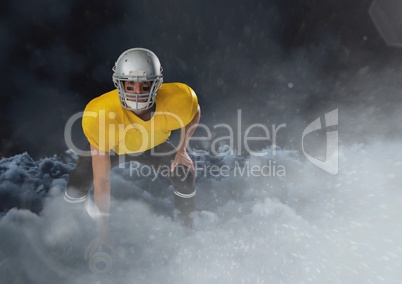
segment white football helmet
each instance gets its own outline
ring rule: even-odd
[[[122,53],[117,60],[112,70],[114,71],[112,78],[115,86],[118,90],[121,105],[125,108],[131,110],[145,110],[151,108],[154,104],[157,91],[162,84],[163,80],[162,69],[159,59],[152,51],[144,48],[132,48]],[[134,94],[125,92],[124,83],[126,81],[142,82],[149,81],[152,83],[148,93]]]

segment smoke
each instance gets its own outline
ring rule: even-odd
[[[334,177],[309,163],[298,160],[296,152],[278,151],[276,156],[255,158],[248,160],[226,156],[219,162],[208,157],[203,165],[222,163],[232,169],[230,177],[216,178],[200,170],[197,185],[197,210],[194,214],[194,228],[189,231],[181,226],[172,215],[172,189],[162,182],[154,184],[148,189],[146,179],[130,178],[129,169],[114,169],[112,177],[113,195],[111,213],[111,237],[114,243],[117,256],[113,272],[104,279],[111,278],[119,283],[150,282],[194,283],[209,282],[232,283],[297,282],[326,283],[384,281],[391,284],[400,277],[401,228],[399,209],[402,197],[399,189],[401,164],[401,155],[397,154],[401,144],[396,142],[379,142],[368,145],[358,144],[350,146],[342,146],[340,150],[340,172]],[[19,279],[21,283],[52,283],[55,277],[62,283],[78,283],[99,278],[91,274],[81,256],[82,250],[94,235],[94,221],[87,216],[73,226],[85,228],[81,230],[82,237],[75,242],[81,250],[77,250],[74,262],[63,261],[55,257],[49,249],[50,244],[67,235],[66,226],[58,226],[58,222],[63,216],[59,190],[64,184],[59,182],[52,187],[53,194],[48,196],[45,208],[39,216],[25,210],[12,209],[0,221],[0,229],[2,233],[0,279]],[[247,161],[252,165],[268,165],[270,160],[274,160],[277,174],[280,164],[286,169],[286,177],[270,175],[241,175],[241,168]],[[32,172],[32,168],[27,168],[27,173]],[[19,161],[17,156],[11,163]]]

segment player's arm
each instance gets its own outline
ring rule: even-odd
[[[179,146],[178,151],[186,151],[188,144],[189,141],[195,131],[196,128],[199,122],[201,113],[200,108],[200,106],[198,105],[196,113],[193,119],[183,128],[181,128],[180,142]]]
[[[109,243],[109,219],[110,197],[110,180],[111,164],[110,157],[109,153],[97,149],[91,145],[92,161],[93,178],[94,194],[95,205],[99,211],[98,225],[99,231],[99,236],[89,244],[85,253],[85,257],[90,257],[100,245],[104,245]]]
[[[177,149],[177,153],[175,158],[172,164],[172,166],[171,170],[173,171],[177,164],[182,164],[186,166],[192,170],[195,173],[194,165],[192,161],[188,155],[186,150],[190,139],[192,136],[199,122],[201,114],[200,106],[198,105],[196,113],[193,119],[185,127],[181,128],[180,141],[179,145]]]

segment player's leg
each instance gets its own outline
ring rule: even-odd
[[[56,214],[57,218],[48,229],[50,230],[46,232],[46,239],[53,255],[60,259],[67,260],[71,260],[74,254],[73,249],[75,245],[73,240],[79,235],[82,230],[80,222],[82,213],[85,212],[85,205],[86,197],[92,183],[92,160],[91,156],[88,157],[80,156],[76,165],[70,175],[64,194],[64,199],[55,199],[53,205],[57,212]]]
[[[69,207],[79,210],[83,209],[87,194],[92,184],[93,179],[92,164],[92,156],[80,156],[76,165],[74,169],[71,173],[68,181],[64,196],[64,200],[72,206]],[[87,149],[89,152],[90,147],[88,144]]]
[[[170,179],[174,187],[174,203],[175,207],[178,211],[181,222],[185,225],[191,227],[192,225],[192,220],[189,215],[195,210],[195,196],[196,192],[195,185],[195,176],[193,172],[187,167],[183,165],[178,165],[171,174]]]
[[[178,212],[180,220],[184,225],[191,226],[192,222],[190,215],[195,209],[195,175],[185,165],[178,165],[173,172],[168,171],[170,176],[164,176],[170,180],[174,188],[174,204],[175,208]],[[146,151],[140,155],[127,155],[125,159],[127,162],[132,161],[136,161],[155,168],[166,167],[169,169],[176,154],[176,150],[173,144],[167,141],[151,149]]]

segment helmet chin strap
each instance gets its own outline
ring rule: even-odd
[[[140,102],[130,101],[126,100],[126,104],[129,108],[139,110],[144,110],[148,108],[149,103],[145,102]]]

